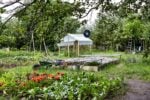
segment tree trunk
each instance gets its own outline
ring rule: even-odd
[[[39,49],[40,47],[40,52],[42,52],[42,39],[40,39],[40,46]]]
[[[44,37],[43,39],[43,42],[46,55],[47,57],[48,53],[47,48]]]
[[[29,51],[32,51],[32,37],[29,44]]]
[[[34,34],[35,33],[31,32],[31,38],[33,50],[35,53],[35,43],[34,38]]]
[[[135,38],[134,41],[134,53],[136,51],[135,44]]]

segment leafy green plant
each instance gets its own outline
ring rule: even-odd
[[[81,100],[90,99],[103,99],[111,93],[113,94],[116,91],[122,88],[122,80],[121,78],[107,79],[109,78],[95,76],[94,74],[91,74],[83,72],[84,73],[78,72],[80,73],[72,74],[74,75],[66,74],[59,80],[55,81],[53,79],[51,80],[44,80],[40,82],[25,81],[25,84],[21,85],[22,86],[11,83],[8,85],[7,85],[5,89],[4,88],[5,94],[18,97],[24,97],[28,99],[36,99],[40,98],[47,99],[70,99],[68,100],[77,99]]]

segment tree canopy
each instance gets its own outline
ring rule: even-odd
[[[131,38],[138,39],[143,38],[146,42],[146,48],[149,48],[149,35],[150,11],[150,0],[120,0],[119,2],[115,2],[112,0],[74,0],[73,2],[69,2],[65,0],[13,0],[15,1],[4,3],[1,7],[1,13],[8,12],[4,9],[16,3],[20,5],[13,9],[13,14],[5,22],[1,23],[1,37],[7,38],[5,42],[1,38],[1,45],[9,46],[10,45],[18,48],[19,49],[25,46],[30,47],[31,50],[39,49],[43,46],[46,51],[48,47],[54,50],[57,42],[59,42],[62,37],[68,33],[74,33],[84,22],[79,21],[79,19],[83,18],[89,15],[93,11],[98,9],[99,13],[97,17],[98,19],[94,28],[92,32],[92,37],[96,46],[102,45],[109,48],[114,48],[118,45],[127,45],[127,41]],[[9,35],[15,39],[10,39],[13,41],[12,44],[7,45],[7,41],[9,41]],[[15,23],[12,23],[12,18],[15,17],[16,19]],[[12,24],[6,24],[10,23]]]

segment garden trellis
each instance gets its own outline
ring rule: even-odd
[[[70,47],[71,45],[73,47],[73,51],[76,51],[77,56],[81,55],[80,54],[80,46],[89,46],[90,50],[91,51],[93,43],[93,41],[89,38],[86,37],[82,34],[68,34],[63,38],[62,38],[60,43],[57,44],[59,48],[59,53],[60,55],[60,51],[61,47],[67,47],[68,51],[67,49],[68,53],[68,56],[70,56]]]

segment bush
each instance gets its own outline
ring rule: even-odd
[[[14,37],[9,36],[5,35],[0,35],[0,43],[1,45],[0,46],[5,47],[11,47],[15,45],[15,41],[16,41]]]

